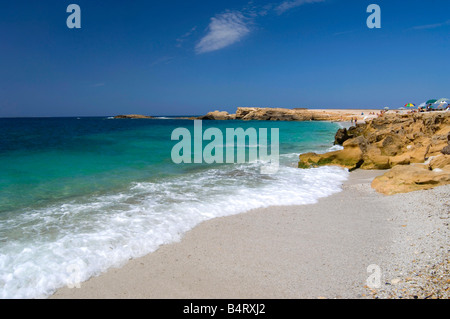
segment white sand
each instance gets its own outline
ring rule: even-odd
[[[378,265],[382,271],[383,282],[404,272],[414,257],[403,248],[410,246],[411,242],[404,240],[406,228],[413,232],[422,227],[425,210],[431,215],[433,211],[448,212],[448,202],[442,201],[431,208],[426,205],[438,196],[449,196],[450,186],[439,189],[387,197],[377,193],[370,187],[370,182],[380,171],[357,171],[351,173],[350,179],[345,183],[343,192],[320,200],[318,204],[301,206],[281,206],[254,210],[244,214],[210,220],[201,224],[185,235],[181,242],[163,246],[157,251],[142,258],[132,260],[121,269],[111,269],[106,273],[81,284],[81,288],[64,288],[57,291],[51,298],[273,298],[364,298],[367,294],[366,281],[369,275],[366,268],[372,264]],[[426,230],[437,227],[434,218]],[[408,222],[404,220],[410,213],[415,217]],[[446,240],[447,233],[435,240]],[[406,233],[412,241],[415,234]]]

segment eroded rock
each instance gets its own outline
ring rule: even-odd
[[[436,157],[428,164],[422,164],[400,165],[396,166],[381,176],[375,178],[372,183],[372,187],[379,192],[387,195],[391,195],[399,193],[404,193],[419,190],[425,190],[450,183],[450,156],[446,155],[441,155]]]
[[[374,188],[378,191],[385,194],[391,194],[429,188],[450,183],[450,167],[449,158],[450,146],[449,142],[450,136],[450,112],[431,112],[429,113],[397,114],[387,115],[369,121],[365,124],[360,124],[346,131],[341,129],[336,135],[336,144],[342,143],[344,150],[322,154],[309,153],[300,155],[299,168],[306,168],[327,165],[337,165],[352,170],[357,168],[366,169],[393,169],[375,180],[373,184]]]
[[[207,114],[198,118],[198,119],[203,120],[231,120],[235,119],[235,115],[232,115],[225,111],[219,111],[215,110],[217,111],[210,112]]]

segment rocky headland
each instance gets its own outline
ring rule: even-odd
[[[337,165],[351,170],[360,169],[370,170],[389,169],[385,174],[374,179],[371,186],[381,193],[388,195],[432,188],[450,183],[450,112],[429,112],[425,113],[395,114],[385,114],[380,117],[367,120],[365,124],[359,124],[348,129],[341,129],[336,133],[335,144],[344,146],[342,150],[322,154],[308,153],[300,155],[299,168],[307,168],[328,165]]]
[[[199,117],[196,119],[205,120],[240,120],[249,121],[253,120],[272,121],[347,121],[349,122],[353,119],[361,120],[366,117],[368,113],[377,112],[374,110],[314,110],[300,108],[296,109],[276,108],[238,107],[235,114],[230,114],[225,111],[214,111]]]

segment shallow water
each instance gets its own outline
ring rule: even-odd
[[[0,258],[0,298],[30,298],[45,297],[60,287],[87,279],[113,266],[123,265],[127,260],[152,252],[161,245],[179,240],[183,234],[204,220],[243,212],[255,208],[276,205],[297,205],[314,203],[319,198],[338,192],[348,173],[343,169],[328,167],[301,171],[295,167],[300,153],[310,151],[323,152],[331,148],[338,125],[334,123],[318,122],[203,121],[203,128],[216,127],[225,133],[225,128],[278,128],[280,139],[280,167],[275,174],[261,174],[261,167],[267,163],[259,161],[237,164],[174,164],[171,158],[171,149],[178,141],[171,141],[171,133],[175,128],[184,127],[193,131],[193,121],[172,119],[136,120],[115,120],[106,118],[58,118],[0,119]]]

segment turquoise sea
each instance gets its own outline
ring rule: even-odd
[[[296,169],[298,154],[309,151],[325,152],[333,148],[334,135],[339,126],[335,123],[321,122],[203,121],[203,129],[214,127],[225,132],[226,128],[279,128],[280,169],[274,174],[261,174],[262,160],[238,164],[175,164],[171,158],[171,150],[178,141],[171,141],[172,130],[183,127],[193,131],[193,121],[170,118],[143,120],[119,120],[106,117],[90,118],[0,118],[0,236],[0,298],[38,298],[48,296],[58,288],[78,282],[99,274],[114,266],[122,266],[128,259],[139,257],[156,250],[161,245],[179,240],[183,234],[203,221],[216,217],[236,214],[255,208],[273,205],[298,205],[314,203],[320,198],[338,192],[348,173],[343,169],[332,167],[304,170]]]

